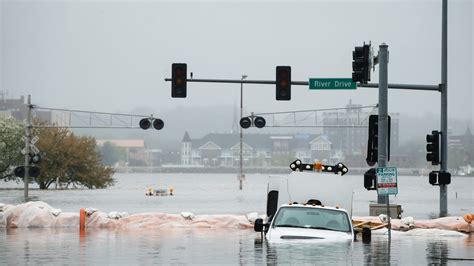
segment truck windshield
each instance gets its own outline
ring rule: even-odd
[[[346,212],[336,210],[319,208],[297,207],[281,207],[276,215],[274,219],[273,227],[296,227],[303,228],[322,229],[346,232],[350,232],[351,229],[348,216]]]

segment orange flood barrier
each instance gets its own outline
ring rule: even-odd
[[[79,219],[80,217],[79,225],[80,233],[83,234],[85,230],[85,209],[83,208],[80,209],[80,214]]]

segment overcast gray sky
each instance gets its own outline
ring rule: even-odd
[[[423,1],[297,1],[222,2],[106,1],[17,1],[0,0],[1,90],[8,91],[10,97],[31,94],[35,104],[47,107],[69,108],[102,111],[129,111],[138,107],[149,107],[157,112],[178,106],[231,105],[238,104],[240,85],[189,83],[187,99],[171,99],[170,84],[163,79],[170,76],[172,62],[186,62],[196,78],[226,78],[239,79],[244,73],[251,79],[274,79],[276,65],[291,65],[293,80],[306,80],[312,77],[351,77],[352,49],[366,41],[372,41],[375,51],[382,42],[387,42],[390,52],[389,83],[440,84],[441,14],[441,0]],[[468,0],[450,0],[449,5],[449,64],[448,68],[449,116],[462,118],[474,123],[473,64],[473,23],[474,3]],[[354,103],[373,104],[377,101],[377,89],[361,88],[354,91],[310,91],[306,86],[293,86],[291,102],[276,101],[274,85],[245,85],[245,104],[248,111],[263,112],[338,107],[343,107],[351,98]],[[439,121],[440,95],[436,92],[397,91],[391,90],[389,94],[389,111],[418,116],[433,114],[433,120]],[[378,82],[378,71],[372,74],[372,82]]]

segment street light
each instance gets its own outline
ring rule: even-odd
[[[239,162],[240,166],[239,175],[239,189],[242,190],[242,185],[244,177],[243,172],[243,153],[242,155],[243,149],[243,130],[241,126],[240,129],[240,158]],[[240,97],[240,119],[244,118],[243,117],[243,82],[241,82]],[[241,77],[241,81],[242,81],[247,78],[247,75],[242,75]]]

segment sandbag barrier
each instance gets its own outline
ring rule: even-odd
[[[195,215],[189,212],[183,212],[179,214],[153,213],[155,212],[134,214],[130,215],[124,212],[113,212],[105,213],[93,208],[82,209],[78,212],[63,212],[59,209],[54,209],[45,202],[38,201],[34,202],[29,202],[17,205],[0,204],[0,227],[7,228],[32,228],[39,227],[43,228],[60,227],[77,227],[82,233],[87,227],[108,228],[164,228],[168,227],[179,228],[225,228],[248,229],[253,228],[253,222],[258,218],[263,218],[256,213],[250,213],[246,215]],[[474,232],[473,214],[467,214],[463,216],[446,217],[429,220],[399,219],[391,219],[391,229],[401,231],[409,231],[413,229],[434,229],[451,230],[459,232],[468,233]],[[353,221],[365,222],[380,223],[380,217],[353,217]]]

